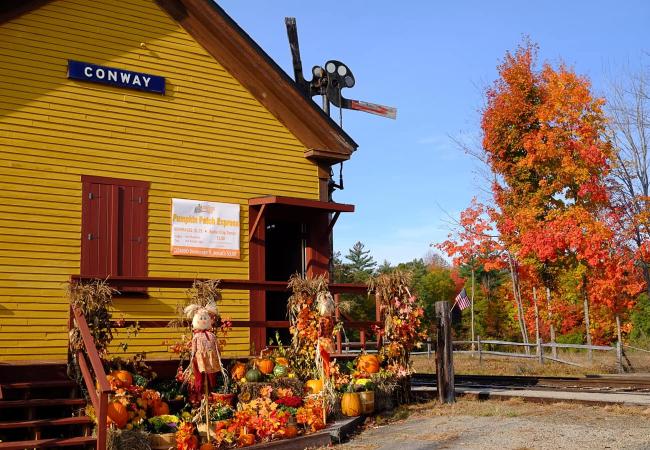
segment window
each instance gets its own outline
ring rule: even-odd
[[[81,257],[81,275],[105,278],[109,276],[148,276],[147,267],[148,197],[149,182],[89,176],[82,176],[82,234]]]

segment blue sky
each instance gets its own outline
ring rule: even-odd
[[[555,1],[536,2],[516,1],[388,1],[309,2],[302,0],[219,0],[218,2],[287,73],[293,74],[284,23],[284,16],[296,16],[304,70],[331,59],[341,60],[350,67],[356,77],[356,87],[343,91],[346,97],[398,107],[397,121],[354,111],[344,111],[344,129],[359,143],[359,149],[344,166],[345,190],[335,193],[335,201],[356,204],[356,213],[341,216],[335,228],[335,248],[344,254],[358,240],[362,241],[378,261],[401,262],[424,256],[429,250],[429,243],[444,240],[449,231],[448,215],[455,216],[468,205],[473,196],[480,196],[484,184],[473,159],[459,150],[451,137],[477,140],[479,136],[479,117],[484,90],[496,77],[496,66],[506,51],[515,49],[525,34],[540,45],[540,59],[553,63],[564,62],[591,79],[596,92],[604,93],[608,78],[620,76],[626,66],[633,68],[650,63],[650,1]]]

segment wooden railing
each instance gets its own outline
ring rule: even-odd
[[[367,337],[375,326],[382,326],[379,304],[379,299],[376,298],[376,312],[375,321],[360,321],[352,320],[339,310],[340,294],[368,294],[368,289],[365,284],[339,283],[333,283],[329,285],[329,289],[334,295],[336,307],[336,320],[342,322],[344,329],[359,330],[360,343],[346,343],[344,348],[359,347],[364,350],[368,344]],[[190,289],[196,278],[141,277],[109,277],[105,280],[109,285],[117,289],[132,288],[161,288]],[[220,280],[221,289],[257,291],[288,291],[287,282],[279,281],[232,280]],[[234,320],[230,322],[234,328],[289,328],[289,321],[268,321]],[[132,321],[116,321],[112,324],[117,328],[128,327],[137,323],[140,328],[160,328],[167,327],[168,320],[136,320]],[[336,339],[336,353],[340,355],[344,353],[343,332],[338,332]],[[90,282],[97,279],[93,277],[89,277],[74,275],[70,278],[72,282]],[[379,335],[376,341],[377,349],[382,344]]]
[[[108,396],[111,391],[103,365],[87,323],[85,318],[81,311],[77,308],[70,307],[70,327],[75,326],[79,329],[83,344],[83,350],[78,350],[75,356],[84,381],[85,386],[94,409],[98,424],[97,431],[96,446],[97,450],[106,450]]]

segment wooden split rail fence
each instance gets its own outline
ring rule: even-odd
[[[536,359],[540,364],[544,364],[546,360],[579,367],[583,367],[582,365],[574,362],[561,359],[557,357],[557,349],[571,349],[592,351],[615,352],[618,371],[622,373],[624,370],[624,365],[625,355],[623,347],[628,347],[633,349],[650,353],[650,350],[641,349],[623,344],[618,340],[614,346],[607,346],[555,343],[557,342],[545,343],[541,341],[534,343],[526,343],[496,340],[481,340],[479,335],[475,341],[469,340],[463,340],[453,341],[454,349],[454,353],[477,355],[481,364],[483,355],[491,355],[515,358],[532,359]],[[494,346],[519,347],[527,350],[525,353],[500,351],[493,350]],[[426,341],[427,351],[416,351],[411,354],[425,354],[430,358],[434,352],[432,348],[436,345],[435,341]],[[461,350],[456,348],[460,346],[472,346],[473,350]],[[551,349],[552,356],[545,354],[544,349]],[[534,348],[534,353],[529,352]]]

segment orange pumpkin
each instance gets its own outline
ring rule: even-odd
[[[132,385],[133,381],[132,375],[128,371],[124,370],[116,370],[110,373],[110,374],[121,387],[128,387]]]
[[[322,391],[323,387],[323,382],[322,380],[310,379],[312,380],[308,380],[305,384],[306,389],[312,393],[313,394],[317,394]]]
[[[128,421],[129,417],[128,411],[124,405],[118,401],[114,401],[110,403],[109,402],[107,410],[108,422],[116,425],[120,429],[125,427]]]
[[[289,425],[284,428],[284,433],[285,438],[291,438],[296,437],[298,433],[298,428],[294,425]]]
[[[254,444],[255,442],[255,435],[253,434],[241,434],[238,441],[240,446],[244,447],[245,446],[249,446]]]
[[[168,415],[170,411],[169,409],[169,405],[165,402],[160,401],[153,404],[153,415],[156,416],[164,415]]]
[[[287,358],[283,357],[279,357],[275,358],[275,363],[282,366],[289,367],[289,362]]]
[[[210,443],[205,443],[200,446],[199,450],[215,450],[216,448]]]
[[[259,370],[264,374],[268,375],[272,373],[275,365],[272,360],[268,359],[259,359],[256,364]]]
[[[349,392],[343,394],[341,401],[341,410],[344,415],[351,417],[355,417],[360,415],[362,410],[361,405],[360,399],[358,393]]]
[[[376,355],[370,355],[366,354],[360,356],[358,361],[357,368],[361,371],[365,373],[371,374],[379,372],[379,361]]]
[[[236,362],[231,369],[231,376],[233,379],[238,381],[244,377],[246,373],[246,365],[240,362]]]

